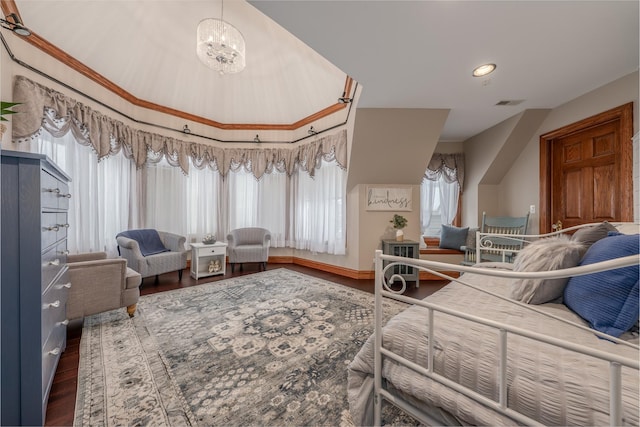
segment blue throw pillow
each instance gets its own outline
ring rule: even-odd
[[[460,250],[460,247],[465,245],[466,243],[468,231],[468,227],[463,228],[452,226],[446,225],[442,225],[439,247],[445,249],[451,249]]]
[[[589,323],[592,328],[616,337],[633,327],[639,318],[639,268],[637,264],[629,267],[584,275],[570,278],[564,291],[564,303]],[[606,260],[632,255],[639,253],[640,234],[634,235],[611,235],[595,242],[587,251],[579,265],[587,265]]]

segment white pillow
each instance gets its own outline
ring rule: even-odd
[[[573,241],[567,236],[561,235],[555,237],[540,239],[524,247],[516,256],[513,270],[522,272],[547,271],[573,267],[577,266],[584,250],[583,244],[577,241]],[[556,279],[515,279],[510,285],[510,298],[530,304],[542,304],[550,302],[561,302],[563,294],[568,278],[558,278]]]
[[[617,226],[616,227],[617,231],[623,234],[640,234],[640,224],[630,223],[624,223],[626,224],[621,224]]]

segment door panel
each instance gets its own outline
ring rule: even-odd
[[[619,205],[618,201],[619,191],[611,191],[611,188],[616,179],[616,175],[615,165],[601,166],[595,167],[593,171],[593,214],[592,218],[596,221],[611,221],[619,215],[618,210]]]
[[[618,208],[620,195],[617,189],[618,175],[616,169],[616,149],[619,145],[617,134],[617,123],[608,123],[581,131],[554,141],[553,158],[552,157],[553,176],[557,178],[553,186],[552,207],[554,222],[560,220],[565,228],[588,222],[600,221],[605,219],[610,220],[619,216]]]

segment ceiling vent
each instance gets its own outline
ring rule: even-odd
[[[525,100],[501,100],[494,105],[499,106],[514,106],[522,103]]]

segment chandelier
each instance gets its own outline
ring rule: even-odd
[[[221,74],[237,73],[241,71],[245,68],[245,42],[243,36],[234,26],[223,20],[223,11],[224,3],[222,0],[221,15],[220,19],[211,18],[203,19],[199,24],[197,28],[197,45],[196,50],[198,58],[207,66],[217,71]]]

